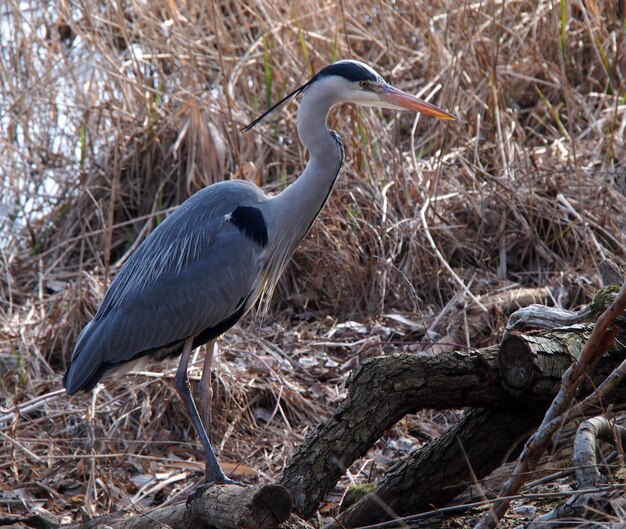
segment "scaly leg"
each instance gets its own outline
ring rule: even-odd
[[[207,483],[226,484],[232,484],[241,485],[241,483],[236,482],[226,477],[218,462],[192,396],[187,371],[190,355],[193,345],[193,337],[186,340],[183,346],[183,350],[181,360],[175,378],[175,385],[183,401],[194,426],[204,448],[206,463],[206,471],[205,475]]]
[[[212,378],[211,374],[212,362],[216,347],[215,341],[211,341],[207,345],[202,373],[199,385],[199,396],[200,412],[205,429],[210,440],[212,429],[212,398],[213,394],[212,385]],[[207,465],[206,474],[209,475],[208,460]]]
[[[216,341],[212,341],[207,344],[207,346],[202,373],[199,385],[199,391],[200,411],[206,430],[210,438],[211,430],[211,408],[213,392],[212,387],[212,375],[211,371],[213,358],[217,347]]]

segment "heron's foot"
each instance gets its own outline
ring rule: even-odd
[[[231,479],[225,476],[224,476],[220,479],[214,480],[213,482],[209,483],[205,483],[205,485],[233,485],[243,487],[248,487],[248,485]]]
[[[241,482],[235,481],[228,478],[224,475],[217,479],[211,481],[207,481],[196,488],[188,497],[186,501],[186,507],[189,508],[191,504],[199,499],[206,490],[213,486],[218,485],[233,485],[243,487],[249,486]]]
[[[205,467],[205,485],[234,485],[243,487],[247,486],[240,482],[232,480],[226,476],[223,470],[215,457],[211,458],[211,454],[207,454],[207,461]]]

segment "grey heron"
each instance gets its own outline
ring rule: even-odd
[[[215,340],[242,318],[262,295],[271,295],[284,267],[322,209],[335,183],[344,159],[344,150],[339,136],[327,127],[327,116],[334,104],[347,103],[392,109],[407,109],[445,120],[456,119],[452,114],[387,84],[371,67],[355,60],[344,60],[330,64],[243,129],[249,130],[273,110],[302,93],[302,100],[297,115],[297,130],[300,140],[309,152],[309,160],[303,172],[291,185],[275,196],[268,196],[253,183],[240,180],[229,180],[212,184],[194,194],[158,225],[126,261],[114,279],[95,315],[79,335],[63,380],[68,395],[90,390],[104,377],[125,372],[143,365],[150,359],[159,360],[176,355],[182,355],[175,379],[175,384],[204,448],[206,465],[205,483],[235,483],[226,477],[217,460],[207,433],[210,426],[211,387],[210,376]],[[202,418],[198,412],[191,390],[187,373],[191,350],[208,343],[198,392]]]

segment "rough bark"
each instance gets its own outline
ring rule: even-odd
[[[599,317],[577,361],[572,363],[563,375],[559,390],[537,430],[528,441],[518,459],[513,473],[500,492],[501,499],[493,505],[489,511],[484,513],[475,529],[491,529],[495,527],[510,507],[510,497],[518,494],[525,481],[527,475],[535,469],[540,457],[544,453],[556,432],[566,420],[568,412],[583,383],[594,371],[596,366],[614,344],[620,329],[616,319],[626,311],[626,280],[610,305]]]
[[[497,359],[497,347],[492,347],[476,352],[454,352],[431,357],[402,354],[369,359],[353,373],[348,382],[348,395],[332,416],[322,423],[309,435],[289,462],[277,481],[291,491],[294,501],[294,510],[306,517],[312,515],[320,501],[332,488],[348,467],[374,444],[386,430],[407,414],[427,407],[443,409],[471,406],[497,406],[509,397],[500,386]]]
[[[155,518],[151,512],[140,515],[131,516],[127,514],[105,515],[81,523],[68,525],[61,525],[43,515],[8,515],[0,514],[0,526],[7,529],[88,529],[127,529],[141,527],[147,527],[151,529],[163,529],[181,527],[188,529],[202,528],[211,529],[222,529],[205,519],[191,519],[187,525],[178,525],[180,518],[179,514],[172,514],[164,516],[159,512]],[[292,514],[287,520],[279,525],[277,529],[314,529],[311,525]],[[246,529],[257,529],[257,526],[241,526]],[[170,508],[169,511],[177,511],[181,509]]]
[[[557,329],[549,332],[523,334],[507,334],[500,347],[499,356],[500,373],[504,387],[513,395],[523,395],[528,398],[533,398],[536,394],[541,399],[554,393],[554,387],[560,385],[562,375],[572,362],[579,357],[580,353],[592,330],[592,325],[580,325],[564,329]]]
[[[227,485],[210,487],[192,501],[155,509],[145,513],[122,513],[101,516],[81,523],[63,526],[67,529],[94,529],[106,526],[116,529],[152,529],[160,526],[175,529],[187,529],[191,527],[211,527],[217,529],[241,529],[245,528],[264,529],[276,529],[290,517],[292,501],[289,492],[282,487],[275,485],[268,485],[256,487],[242,487]],[[294,529],[307,527],[295,524],[290,525],[281,525],[284,529]]]
[[[511,395],[522,398],[527,402],[544,402],[546,398],[554,395],[561,383],[561,376],[574,360],[578,359],[593,328],[591,324],[580,324],[572,327],[555,329],[551,331],[530,332],[525,334],[513,333],[507,335],[500,346],[499,359],[500,373],[503,386]],[[586,395],[590,393],[616,369],[626,356],[626,341],[618,340],[598,365],[587,381],[583,383],[580,395]],[[626,397],[626,389],[622,386],[617,389],[612,396],[612,401]],[[626,325],[622,324],[624,330]]]
[[[536,411],[474,409],[465,413],[461,420],[436,441],[417,451],[406,460],[393,467],[387,474],[378,489],[340,515],[335,523],[331,524],[327,529],[339,529],[364,526],[374,522],[378,523],[443,506],[473,482],[488,474],[503,463],[511,453],[540,421],[543,414]]]
[[[425,408],[436,409],[448,409],[472,407],[512,410],[532,406],[544,410],[558,389],[560,376],[580,352],[586,331],[574,331],[573,336],[568,338],[566,329],[523,337],[509,337],[518,346],[513,353],[506,353],[504,361],[499,361],[500,347],[491,347],[471,352],[443,353],[434,357],[400,354],[370,359],[357,369],[349,380],[348,395],[332,416],[318,426],[304,441],[279,477],[278,482],[290,490],[294,499],[294,510],[306,518],[312,514],[323,497],[329,492],[346,469],[367,451],[382,434],[405,415]],[[615,368],[623,357],[623,352],[605,357],[598,370],[599,376],[604,376]],[[509,362],[524,365],[528,376],[519,377],[515,374],[516,366],[508,368],[501,364]],[[501,371],[513,382],[514,390],[506,389],[502,382]],[[622,384],[614,398],[626,397],[626,388]],[[539,346],[545,348],[551,355],[540,354]]]

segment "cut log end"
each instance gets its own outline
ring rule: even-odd
[[[242,528],[269,529],[274,529],[289,519],[292,510],[293,502],[290,492],[282,486],[273,484],[260,486],[242,487],[231,485],[223,485],[210,487],[189,504],[188,518],[196,522],[209,523],[222,529],[238,529]]]
[[[500,372],[504,386],[513,394],[520,392],[529,386],[533,373],[533,363],[532,354],[523,338],[515,334],[509,334],[500,346]]]
[[[261,488],[255,496],[251,506],[256,510],[264,510],[273,517],[277,524],[281,524],[289,519],[293,508],[293,501],[291,493],[285,487],[278,485],[268,485]]]

